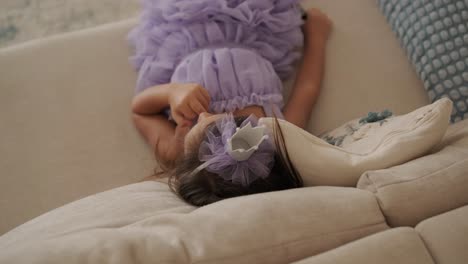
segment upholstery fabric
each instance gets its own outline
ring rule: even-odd
[[[466,263],[468,260],[468,251],[465,249],[468,244],[468,206],[465,206],[426,220],[419,224],[416,228],[428,249],[430,250],[435,262],[439,264]]]
[[[1,131],[0,148],[0,213],[0,234],[45,212],[89,195],[135,182],[152,174],[156,163],[152,152],[139,136],[132,124],[130,106],[135,78],[127,59],[129,52],[125,37],[134,21],[130,20],[80,32],[37,41],[6,49],[0,50],[0,127]]]
[[[376,196],[390,226],[413,226],[425,219],[468,204],[468,120],[464,120],[455,126],[449,128],[443,142],[448,143],[444,148],[437,152],[389,169],[365,172],[359,181],[356,187],[372,191]]]
[[[468,136],[467,121],[464,121],[453,124],[450,125],[440,143],[433,148],[431,149],[431,153],[435,153],[439,151],[445,147],[445,146],[450,145],[458,141],[462,140]]]
[[[411,228],[402,228],[393,229],[375,234],[327,252],[296,262],[294,264],[334,264],[338,263],[343,264],[371,263],[388,264],[392,264],[396,263],[403,264],[435,264],[432,259],[423,242],[417,233]]]
[[[327,44],[326,59],[323,86],[318,100],[311,115],[311,121],[307,130],[316,135],[321,134],[374,109],[391,109],[395,115],[404,114],[424,105],[430,103],[422,83],[413,69],[397,39],[388,25],[375,0],[336,1],[324,0],[306,0],[301,2],[305,8],[319,8],[330,17],[333,23],[333,31]]]
[[[388,228],[375,198],[371,193],[353,188],[316,187],[253,195],[230,199],[199,208],[188,206],[171,193],[165,183],[151,182],[142,182],[95,195],[64,206],[39,217],[11,231],[0,238],[0,263],[123,263],[289,263],[333,248]]]

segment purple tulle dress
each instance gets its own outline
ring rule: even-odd
[[[263,106],[268,116],[274,111],[276,115],[283,106],[282,81],[289,77],[293,70],[293,63],[300,57],[299,49],[303,43],[301,11],[298,5],[298,0],[143,0],[143,12],[139,25],[130,32],[129,39],[135,49],[135,55],[130,58],[138,72],[137,93],[152,86],[171,82],[186,83],[197,83],[206,88],[211,97],[210,112],[215,113],[230,112],[254,105]]]

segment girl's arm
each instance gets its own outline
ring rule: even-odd
[[[152,148],[155,154],[163,162],[168,163],[177,159],[179,154],[183,153],[184,148],[184,138],[190,128],[188,124],[176,126],[174,123],[167,120],[166,116],[161,114],[149,115],[141,115],[133,113],[133,122],[140,133]]]
[[[185,134],[189,131],[191,124],[191,120],[200,113],[206,111],[209,105],[209,96],[204,88],[195,84],[165,84],[152,87],[135,96],[132,102],[133,122],[140,133],[152,148],[161,161],[166,162],[174,161],[179,155],[183,153],[183,146]],[[168,120],[166,116],[161,112],[170,106],[174,118],[177,124]]]
[[[286,120],[302,128],[306,127],[313,107],[318,97],[320,90],[323,77],[326,45],[332,24],[330,20],[327,16],[317,9],[312,9],[307,11],[307,19],[303,28],[305,39],[304,56],[296,78],[294,87],[284,111],[284,115]]]
[[[169,107],[169,99],[171,87],[175,85],[170,83],[168,84],[158,85],[147,89],[135,96],[132,101],[132,110],[134,114],[144,115],[159,114],[165,109]]]
[[[132,103],[133,121],[137,129],[151,147],[157,157],[163,162],[168,162],[177,158],[174,152],[170,152],[170,144],[176,142],[175,135],[176,125],[168,120],[161,112],[169,106],[169,97],[171,84],[166,84],[152,87],[145,90],[133,98]]]

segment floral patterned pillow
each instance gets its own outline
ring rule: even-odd
[[[353,143],[380,129],[393,121],[394,117],[390,110],[385,110],[381,112],[369,112],[367,116],[350,121],[339,127],[333,130],[319,136],[322,139],[326,141],[330,144],[339,147],[345,147],[352,143]]]

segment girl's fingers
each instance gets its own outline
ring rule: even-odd
[[[209,100],[206,100],[205,95],[204,97],[201,93],[197,93],[199,94],[196,94],[196,98],[198,102],[202,105],[205,110],[208,111],[209,107]]]
[[[182,102],[179,106],[175,108],[179,114],[183,116],[184,119],[190,120],[192,119],[194,114],[189,105],[189,101],[188,103],[186,99],[186,101]]]
[[[191,109],[198,115],[201,113],[206,112],[208,112],[208,109],[203,106],[198,100],[193,100],[190,104]]]
[[[176,123],[178,125],[184,123],[185,120],[182,114],[176,111],[172,111],[172,117]]]
[[[199,94],[201,94],[204,99],[204,102],[206,102],[206,106],[208,106],[210,102],[211,98],[207,90],[203,88],[199,89],[198,88]]]
[[[173,112],[173,117],[177,124],[178,125],[179,125],[185,122],[190,122],[197,116],[191,112],[193,111],[187,106],[183,106],[185,107],[173,109],[175,110]]]
[[[203,92],[199,91],[198,92],[194,94],[194,97],[202,104],[204,108],[208,109],[209,107],[209,100],[207,100],[206,96],[201,93]]]
[[[186,120],[191,120],[195,119],[198,115],[188,106],[185,106],[187,107],[183,107],[185,108],[181,110],[181,112],[183,116]]]

